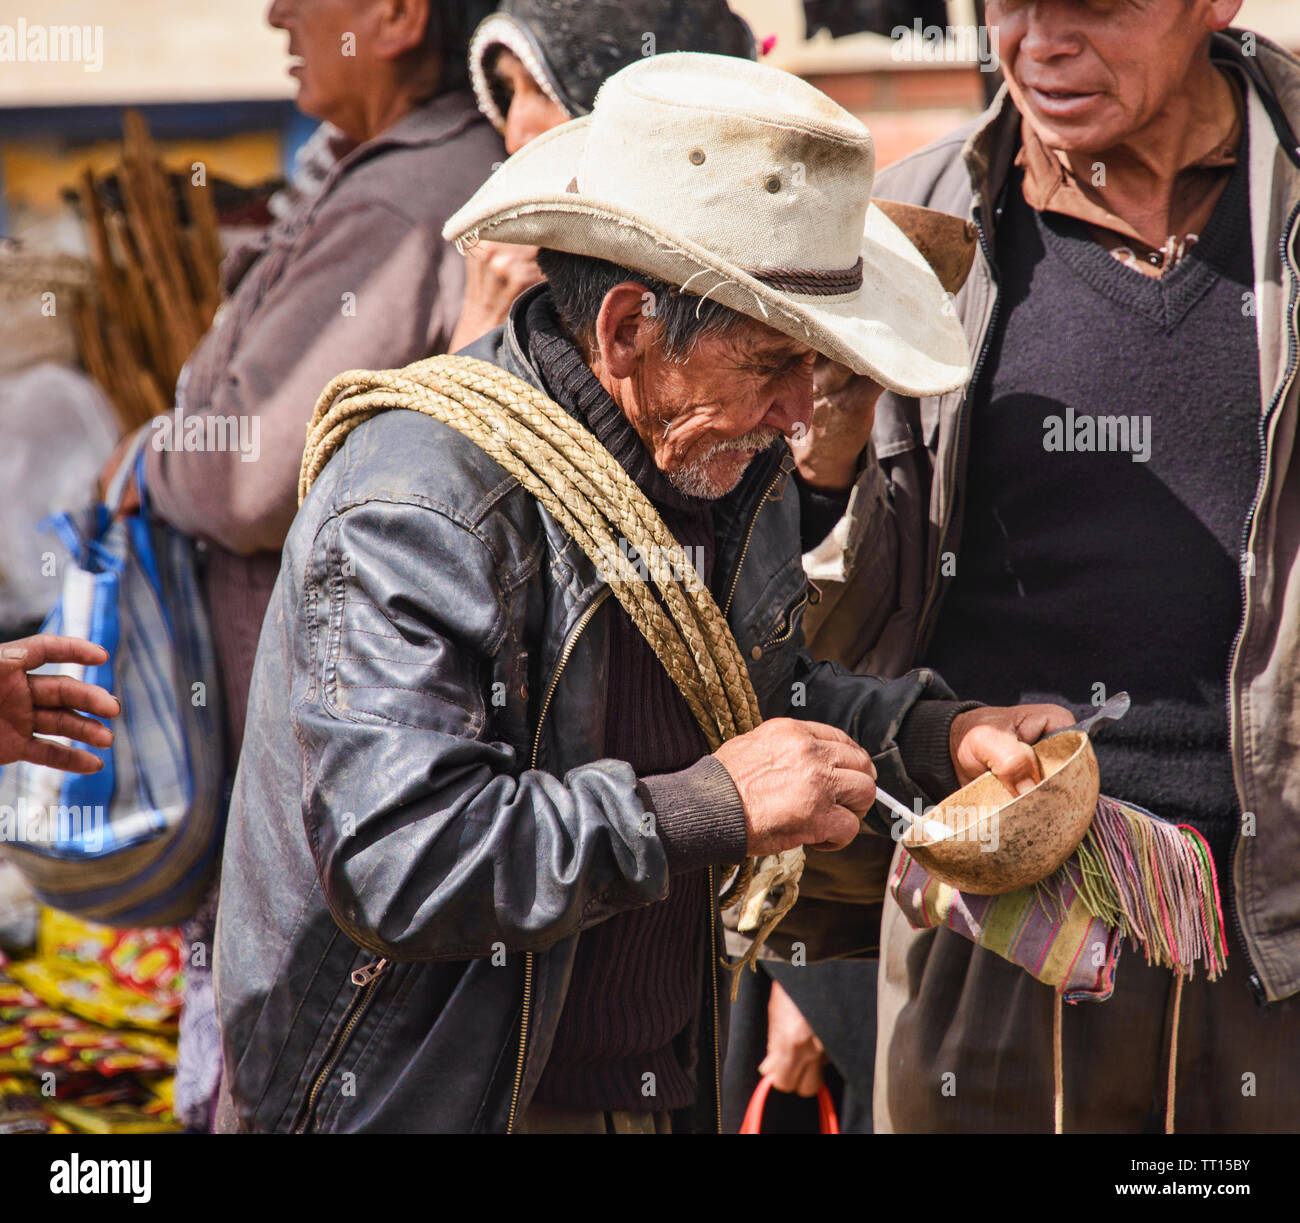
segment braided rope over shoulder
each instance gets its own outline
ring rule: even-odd
[[[667,552],[677,558],[686,556],[654,507],[605,447],[564,409],[539,390],[491,363],[468,357],[437,356],[394,371],[346,371],[325,387],[309,425],[299,484],[299,503],[353,428],[380,412],[400,407],[425,413],[454,429],[485,452],[534,496],[600,569],[618,550],[619,538],[643,557]],[[658,598],[644,579],[610,574],[610,588],[680,690],[712,751],[727,739],[754,729],[762,719],[748,672],[725,617],[687,559],[670,573],[661,565],[648,566]],[[804,853],[798,849],[744,864],[721,898],[723,908],[740,899],[739,929],[755,939],[735,970],[752,962],[764,940],[796,900]]]

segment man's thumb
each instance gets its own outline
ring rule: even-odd
[[[1032,789],[1040,779],[1037,759],[1031,747],[1023,742],[1012,746],[1007,746],[990,755],[987,766],[1011,793],[1019,797]]]

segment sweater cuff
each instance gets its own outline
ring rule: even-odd
[[[962,702],[938,700],[922,700],[915,703],[904,719],[897,735],[897,743],[904,767],[913,781],[936,803],[961,787],[951,759],[950,737],[951,724],[958,714],[981,706],[982,702]]]
[[[727,769],[715,756],[707,755],[685,770],[638,779],[638,791],[646,808],[654,815],[655,827],[667,857],[670,873],[681,874],[704,866],[739,863],[747,856],[748,835],[743,804]]]

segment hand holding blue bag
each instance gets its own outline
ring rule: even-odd
[[[173,925],[194,913],[218,864],[224,816],[222,722],[217,668],[206,611],[199,593],[193,540],[164,523],[148,520],[142,449],[150,431],[141,429],[101,503],[77,514],[58,514],[49,519],[70,553],[60,600],[42,630],[87,639],[107,650],[108,663],[91,667],[65,665],[57,669],[113,691],[123,703],[111,748],[93,749],[106,762],[98,774],[76,775],[24,762],[5,769],[4,850],[44,903],[89,920],[122,926]],[[139,487],[140,511],[115,518],[133,470]]]

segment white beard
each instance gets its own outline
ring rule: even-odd
[[[719,499],[732,491],[743,476],[745,468],[734,480],[728,482],[711,475],[711,465],[717,454],[735,451],[753,451],[755,456],[780,441],[782,434],[772,426],[760,425],[737,438],[724,440],[713,445],[709,449],[673,471],[665,473],[670,482],[681,492],[690,497],[711,500]]]

